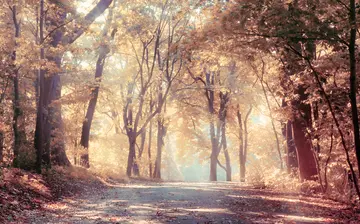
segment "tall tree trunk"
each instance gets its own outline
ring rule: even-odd
[[[161,83],[159,83],[159,87],[158,102],[158,108],[160,111],[158,118],[157,127],[158,128],[157,133],[157,151],[155,163],[154,170],[153,178],[160,179],[161,179],[161,169],[162,157],[162,153],[164,146],[164,138],[166,134],[166,128],[164,125],[164,121],[165,121],[162,115],[165,115],[166,111],[166,107],[165,105],[163,113],[161,113],[162,109],[162,107],[166,101],[163,99],[163,95]]]
[[[135,157],[136,151],[135,152],[136,140],[137,137],[136,132],[133,120],[133,113],[132,96],[134,85],[134,83],[129,83],[128,88],[127,103],[124,109],[123,115],[124,125],[126,126],[126,130],[129,143],[129,147],[128,160],[126,172],[126,173],[129,178],[132,174],[133,169],[135,161]]]
[[[229,153],[227,148],[226,131],[225,123],[223,126],[222,135],[222,141],[224,153],[226,164],[226,181],[230,181],[232,180],[232,176],[231,163]]]
[[[80,143],[82,147],[87,151],[83,154],[80,159],[80,165],[87,168],[90,168],[88,149],[89,148],[90,132],[93,119],[98,98],[101,80],[102,78],[105,62],[106,57],[110,51],[109,47],[107,43],[107,38],[110,27],[112,22],[113,12],[113,6],[109,11],[108,17],[104,28],[102,32],[102,42],[99,48],[99,55],[96,64],[95,77],[95,88],[92,89],[91,94],[91,98],[89,102],[85,118],[83,122],[81,137]],[[115,34],[112,34],[112,38],[113,36]],[[113,2],[116,4],[116,1]]]
[[[356,34],[357,30],[356,15],[356,8],[357,8],[355,0],[350,0],[350,13],[349,22],[351,27],[350,34],[349,50],[350,76],[350,98],[352,117],[353,128],[355,149],[358,167],[358,171],[360,176],[360,143],[359,122],[358,116],[357,99],[357,88],[358,82],[357,84],[356,63],[357,63],[356,56]]]
[[[246,173],[245,166],[245,161],[246,163],[244,156],[244,146],[243,131],[243,127],[242,122],[243,124],[239,103],[237,106],[237,116],[239,128],[239,160],[240,182],[245,182],[245,171]]]
[[[151,179],[152,175],[152,163],[151,158],[152,160],[151,155],[151,149],[152,133],[152,120],[150,123],[149,132],[149,136],[148,151],[149,168],[149,176]]]
[[[65,146],[63,134],[63,123],[61,113],[61,105],[58,103],[53,104],[53,102],[58,101],[61,97],[61,82],[58,70],[49,76],[45,77],[46,70],[44,73],[44,82],[43,107],[47,112],[43,122],[42,134],[44,139],[44,148],[43,152],[49,159],[51,154],[51,162],[55,165],[60,165],[67,166],[71,164],[67,157],[65,151]],[[53,48],[56,48],[61,43],[63,36],[63,29],[57,29],[52,34],[50,43]],[[49,18],[50,24],[55,27],[59,26],[65,22],[66,12],[60,10],[57,14],[57,18]],[[47,60],[53,62],[60,70],[61,64],[62,54],[51,52],[47,55]],[[39,129],[40,122],[37,119],[36,129]],[[49,161],[45,162],[50,165]]]
[[[152,168],[151,153],[152,134],[152,128],[153,122],[151,119],[149,126],[149,132],[148,149],[148,153],[149,169],[149,177],[151,178],[153,174]],[[153,108],[152,97],[150,100],[150,115],[153,111]]]
[[[296,149],[299,171],[299,176],[301,181],[306,180],[316,180],[317,175],[317,171],[316,162],[313,154],[311,138],[307,134],[307,129],[311,129],[312,125],[311,112],[311,106],[307,103],[308,97],[308,93],[306,93],[307,87],[305,84],[295,87],[295,88],[292,94],[298,95],[299,97],[291,101],[292,111],[293,109],[292,130],[293,136]],[[290,49],[293,51],[286,55],[287,65],[287,73],[289,77],[295,74],[303,69],[298,61],[298,60],[302,60],[298,56],[304,53],[307,54],[306,58],[311,60],[315,55],[315,46],[313,46],[313,43],[305,43],[306,47],[305,52],[303,51],[301,43],[297,42],[289,42]],[[284,90],[288,88],[287,86],[283,86]]]
[[[158,128],[157,141],[157,151],[155,163],[153,178],[160,179],[161,179],[161,166],[162,156],[162,152],[164,145],[164,139],[165,133],[164,120],[159,118],[158,122],[157,123]]]
[[[164,115],[166,112],[166,108],[164,108],[163,114],[160,113],[157,124],[157,129],[158,127],[157,134],[157,151],[155,163],[154,170],[153,178],[160,179],[161,179],[161,169],[162,157],[162,153],[164,146],[164,138],[166,134],[166,128],[164,125],[164,119],[162,115]],[[161,108],[163,104],[163,97],[161,85],[160,86],[159,90],[158,103],[158,108]]]
[[[39,68],[39,98],[37,116],[37,122],[34,141],[35,146],[36,150],[36,169],[38,173],[41,173],[42,167],[42,160],[44,144],[44,134],[43,130],[44,126],[44,94],[45,94],[44,90],[44,86],[45,72],[43,69]],[[44,41],[44,12],[45,14],[44,5],[44,0],[40,0],[40,10],[39,33],[39,37],[40,45],[42,45]],[[45,48],[41,47],[40,52],[40,59],[43,60],[45,59],[45,54],[44,49]]]
[[[244,157],[243,165],[245,169],[245,165],[247,160],[248,144],[248,120],[250,115],[252,111],[252,105],[250,105],[250,107],[245,117],[243,126],[244,128],[243,135],[244,133],[244,154],[243,159]],[[245,174],[245,170],[244,168],[244,172]]]
[[[108,52],[109,52],[107,47],[101,46],[100,48],[100,52],[96,65],[95,79],[96,83],[96,87],[92,90],[91,94],[91,98],[89,102],[85,118],[83,122],[80,144],[86,149],[86,153],[82,155],[81,154],[80,165],[85,167],[88,168],[90,167],[89,160],[88,150],[89,146],[90,132],[93,119],[97,102],[98,98],[101,79],[103,72],[105,61],[106,56]]]
[[[219,146],[219,137],[217,133],[221,130],[215,130],[214,117],[215,119],[214,98],[214,88],[213,90],[214,82],[214,74],[210,72],[206,72],[206,90],[205,94],[208,102],[208,110],[210,118],[210,131],[211,145],[210,168],[210,181],[217,181],[217,166],[218,162]]]
[[[0,130],[0,168],[3,162],[3,158],[4,146],[4,134],[3,130]]]
[[[22,111],[20,105],[19,79],[19,69],[15,67],[17,66],[15,65],[16,57],[16,49],[14,49],[13,54],[12,52],[13,68],[13,87],[14,91],[13,108],[14,109],[13,114],[13,123],[14,143],[14,147],[13,154],[14,152],[13,166],[15,167],[19,167],[19,163],[18,159],[20,148],[22,142],[21,135],[19,128],[19,124],[20,120],[19,119],[22,114]],[[15,36],[15,41],[17,41],[16,39],[20,37],[20,22],[18,22],[17,13],[17,6],[13,4],[12,9],[12,15],[14,26],[15,33],[14,38]],[[17,46],[17,43],[15,43],[15,47]]]
[[[240,111],[240,107],[238,104],[237,109],[237,115],[239,127],[239,153],[240,173],[240,182],[245,182],[246,168],[247,155],[248,145],[248,127],[247,123],[250,115],[252,111],[252,105],[250,105],[250,107],[247,113],[246,113],[244,121],[242,121],[242,116]]]
[[[311,139],[306,134],[306,130],[310,123],[311,125],[311,110],[310,105],[301,102],[305,99],[301,99],[294,104],[299,110],[299,113],[303,116],[295,116],[292,123],[294,139],[295,144],[297,151],[298,164],[299,168],[300,179],[301,181],[308,180],[316,180],[317,171],[315,159],[312,150],[312,146]],[[305,89],[303,89],[299,92],[303,97]]]
[[[65,166],[71,165],[66,155],[65,148],[63,128],[63,123],[61,113],[61,104],[58,103],[51,105],[53,102],[58,101],[61,97],[61,82],[59,73],[55,72],[45,79],[44,83],[43,106],[46,109],[48,118],[43,121],[37,121],[35,135],[40,136],[38,135],[43,135],[45,146],[45,151],[50,153],[50,146],[52,155],[51,159],[53,164]],[[80,37],[90,25],[94,22],[96,18],[104,12],[112,2],[112,0],[101,0],[84,18],[85,24],[74,31],[70,31],[66,32],[64,26],[67,13],[64,9],[59,8],[54,18],[49,17],[50,21],[51,27],[58,27],[57,29],[52,31],[50,44],[55,48],[60,44],[68,45],[72,43]],[[53,53],[53,55],[49,55],[48,60],[53,62],[56,64],[58,69],[60,70],[62,54]],[[35,141],[35,147],[39,143]],[[44,127],[40,127],[42,122]],[[40,130],[44,133],[39,134]],[[50,143],[56,143],[51,146]],[[46,72],[44,70],[44,77]],[[44,16],[42,13],[40,16]],[[63,36],[65,32],[66,36]]]
[[[231,177],[232,175],[230,158],[229,153],[227,149],[226,129],[227,106],[227,105],[229,101],[229,94],[228,92],[224,93],[220,91],[219,95],[220,99],[220,103],[219,118],[221,125],[221,134],[222,132],[221,139],[221,143],[220,145],[222,146],[224,153],[226,165],[226,170],[225,168],[226,174],[226,181],[231,181]]]

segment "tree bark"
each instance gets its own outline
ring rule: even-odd
[[[92,90],[91,94],[91,98],[89,102],[85,118],[83,122],[80,144],[86,149],[86,153],[82,155],[81,156],[80,161],[80,165],[84,167],[89,168],[90,167],[89,160],[88,149],[89,145],[90,133],[92,123],[98,98],[101,79],[103,72],[105,61],[106,56],[108,52],[106,47],[101,46],[100,48],[100,52],[96,65],[95,79],[96,83],[96,87]]]
[[[0,130],[0,167],[2,166],[3,160],[4,144],[4,134],[3,130]]]
[[[149,132],[148,149],[148,153],[149,169],[149,177],[151,178],[153,174],[152,170],[151,151],[152,135],[152,121],[151,119],[149,126]],[[153,110],[153,106],[152,99],[150,99],[150,112],[151,114]]]
[[[155,163],[153,178],[157,179],[161,179],[161,168],[162,156],[162,152],[164,145],[164,138],[166,134],[166,128],[164,125],[164,119],[162,115],[164,115],[166,111],[166,109],[164,109],[164,112],[159,114],[161,116],[159,116],[157,124],[157,129],[158,127],[157,134],[157,151]],[[161,84],[160,82],[159,87],[158,104],[158,108],[161,108],[164,102],[163,101],[163,96]]]
[[[128,140],[129,140],[129,151],[127,164],[127,168],[126,173],[128,177],[130,177],[132,173],[133,168],[136,156],[135,158],[135,154],[136,152],[135,149],[136,143],[136,139],[134,139],[131,135]]]
[[[37,122],[34,141],[35,146],[36,150],[36,167],[37,173],[41,173],[42,169],[42,161],[44,142],[44,134],[43,130],[44,126],[44,85],[45,72],[43,69],[39,68],[39,99],[37,115]],[[44,19],[45,21],[44,14],[45,13],[44,6],[44,0],[40,0],[40,10],[39,33],[40,45],[42,45],[44,41]],[[41,47],[40,52],[40,59],[43,60],[45,59],[45,54],[44,49],[45,48]]]
[[[44,92],[43,107],[46,109],[48,118],[44,121],[37,120],[35,135],[36,135],[35,139],[41,135],[44,137],[45,147],[46,152],[50,152],[50,147],[52,147],[51,153],[52,153],[52,164],[66,166],[71,164],[66,155],[63,132],[63,124],[61,114],[61,105],[58,103],[54,105],[50,105],[55,101],[58,101],[61,97],[61,85],[59,73],[56,72],[49,77],[45,78],[44,87]],[[112,2],[112,0],[101,0],[84,18],[85,24],[74,30],[75,31],[68,30],[68,32],[61,28],[55,30],[51,35],[51,45],[55,48],[61,43],[65,45],[71,44],[80,37],[96,18],[104,12]],[[67,12],[61,9],[57,12],[58,18],[50,18],[50,23],[56,27],[60,27],[63,23],[64,25]],[[54,61],[58,68],[60,68],[62,55],[53,55],[52,57],[48,57],[48,61]],[[38,147],[39,142],[35,142],[35,146]],[[50,145],[51,142],[57,143],[53,145]],[[42,129],[40,123],[44,123]],[[40,134],[40,128],[43,133]],[[66,36],[63,35],[67,32]],[[43,17],[43,14],[39,15]],[[45,77],[45,71],[43,71]]]
[[[355,0],[350,0],[350,11],[349,22],[351,27],[350,34],[349,50],[350,76],[350,98],[352,118],[354,137],[355,150],[356,154],[359,176],[360,174],[360,143],[359,122],[358,116],[357,99],[357,88],[358,82],[357,84],[356,63],[357,63],[356,56],[356,34],[357,30],[356,15],[356,4]]]
[[[101,80],[103,73],[106,57],[110,51],[108,44],[106,39],[112,22],[113,12],[113,8],[110,8],[106,24],[102,33],[102,42],[99,48],[99,55],[96,64],[95,77],[95,88],[92,89],[91,94],[91,98],[89,102],[85,118],[83,122],[81,137],[80,143],[82,147],[86,150],[85,154],[81,155],[80,161],[80,165],[87,168],[90,168],[88,149],[89,148],[90,132],[93,119],[98,98]],[[114,5],[116,2],[114,0]]]
[[[15,67],[16,55],[16,49],[14,49],[13,54],[12,52],[13,70],[13,88],[14,92],[13,107],[13,127],[14,141],[14,145],[13,154],[14,152],[13,165],[15,167],[19,167],[19,163],[18,159],[19,155],[20,147],[23,139],[22,138],[24,134],[23,130],[19,130],[20,117],[23,113],[20,106],[20,102],[19,81],[19,69]],[[17,41],[16,38],[20,38],[20,22],[18,21],[17,14],[17,6],[13,4],[12,9],[12,15],[14,26],[15,33],[14,37],[15,37],[15,42]],[[17,43],[15,43],[15,47],[17,46]]]
[[[205,94],[208,102],[208,110],[210,118],[210,123],[209,121],[210,129],[211,147],[212,147],[211,151],[210,162],[210,181],[217,181],[217,166],[218,162],[219,146],[219,137],[217,133],[221,130],[216,131],[214,121],[215,117],[214,100],[214,88],[213,90],[214,82],[214,74],[207,72],[206,75],[206,82],[205,84],[206,90]]]
[[[219,95],[220,99],[220,103],[219,118],[221,125],[221,130],[222,134],[221,139],[221,145],[223,149],[226,163],[226,170],[225,168],[226,174],[226,181],[231,181],[232,177],[232,174],[231,165],[229,153],[227,149],[226,129],[227,106],[227,105],[229,101],[229,94],[228,92],[224,93],[220,91]]]
[[[244,156],[244,148],[243,131],[243,127],[242,122],[243,124],[239,103],[237,106],[237,116],[239,128],[239,160],[240,182],[245,182],[245,174],[246,170],[245,169],[245,161],[246,163]]]
[[[224,153],[226,164],[226,181],[232,181],[232,176],[231,163],[229,153],[227,149],[227,144],[226,135],[225,130],[226,132],[225,124],[223,125],[222,136],[222,141]]]
[[[49,165],[52,163],[55,165],[69,166],[70,162],[67,157],[65,151],[65,145],[63,135],[63,125],[61,113],[61,106],[59,103],[53,104],[54,101],[58,101],[61,97],[61,81],[58,72],[54,72],[51,76],[45,77],[46,72],[48,71],[44,70],[43,91],[43,109],[46,113],[43,118],[42,125],[43,125],[42,132],[44,148],[43,152],[47,158],[45,162]],[[50,45],[55,48],[59,45],[63,37],[63,29],[58,29],[50,35],[51,38]],[[60,11],[57,14],[57,18],[49,18],[50,24],[54,26],[58,26],[64,22],[66,17],[66,12]],[[47,56],[47,60],[53,62],[60,70],[62,55],[51,53]],[[39,132],[40,126],[40,121],[37,120],[35,133]],[[39,42],[43,45],[43,40]],[[40,99],[41,92],[39,96]],[[51,156],[51,162],[50,161]]]
[[[248,143],[248,120],[250,115],[252,111],[252,105],[250,105],[250,107],[245,117],[243,127],[244,125],[244,132],[243,130],[244,138],[244,154],[243,159],[244,159],[243,163],[244,171],[244,178],[245,176],[245,171],[246,167],[245,169],[247,159]]]
[[[166,129],[164,126],[163,119],[159,119],[157,123],[158,128],[157,141],[157,153],[155,163],[153,178],[157,179],[161,179],[161,166],[162,156],[162,152],[164,145],[164,137],[166,133]]]
[[[303,117],[295,116],[292,124],[294,139],[295,146],[296,146],[298,162],[300,179],[301,181],[308,180],[316,180],[317,171],[315,159],[312,150],[312,145],[311,140],[306,134],[306,130],[309,124],[311,124],[311,110],[310,105],[301,102],[305,99],[301,99],[294,104],[299,110],[299,112]],[[303,89],[299,90],[300,96],[304,96]]]

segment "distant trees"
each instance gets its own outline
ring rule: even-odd
[[[153,172],[152,176],[155,178],[161,178],[161,171],[162,151],[164,144],[164,139],[166,132],[163,116],[167,99],[172,85],[175,80],[182,72],[182,60],[179,49],[185,30],[186,18],[173,1],[159,2],[153,1],[154,8],[148,10],[146,5],[138,5],[134,4],[134,10],[142,10],[137,15],[125,22],[125,26],[130,32],[130,37],[136,37],[135,42],[131,39],[127,42],[135,52],[135,68],[132,80],[128,82],[126,102],[124,106],[123,115],[124,126],[129,140],[129,150],[127,168],[126,174],[131,177],[133,170],[135,175],[139,175],[136,152],[137,137],[141,135],[141,145],[138,156],[141,156],[144,149],[145,134],[149,124],[152,126],[152,120],[156,118],[157,122],[157,151],[154,169],[149,168],[149,172]],[[131,23],[132,19],[136,20],[141,19],[146,20],[148,24],[140,24],[140,27],[136,27]],[[150,149],[148,155],[151,160],[151,153]],[[148,112],[144,111],[148,104]],[[149,143],[153,135],[149,135]]]

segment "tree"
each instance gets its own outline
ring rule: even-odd
[[[39,119],[37,119],[35,142],[35,146],[39,152],[40,145],[45,144],[45,151],[50,152],[51,139],[55,139],[62,131],[61,109],[59,103],[56,106],[50,105],[55,101],[60,99],[61,95],[61,88],[59,72],[56,71],[44,80],[44,91],[40,91],[39,98],[43,97],[43,103],[39,99],[39,104],[42,103],[39,107],[44,108],[48,111],[48,116],[44,122],[44,128],[41,128],[41,118],[44,115],[38,114]],[[101,0],[82,20],[83,24],[81,24],[80,28],[71,29],[67,27],[63,28],[66,18],[66,9],[60,8],[60,12],[55,15],[55,17],[50,17],[50,23],[53,29],[49,31],[46,37],[50,38],[49,42],[52,47],[57,48],[61,43],[63,47],[76,41],[80,37],[96,18],[104,12],[112,2],[112,0]],[[53,155],[53,163],[59,165],[71,165],[66,155],[62,137],[60,136],[59,142],[54,146],[52,151]],[[59,71],[60,70],[62,54],[54,52],[56,54],[48,56],[48,60],[54,63]],[[41,141],[42,136],[44,137],[44,141]],[[44,44],[45,37],[41,44]]]
[[[246,165],[248,148],[248,125],[247,125],[249,117],[252,111],[252,107],[250,104],[250,107],[245,116],[244,121],[243,119],[240,111],[240,107],[238,104],[237,109],[237,116],[239,127],[239,153],[240,173],[240,182],[245,182],[246,169]]]
[[[103,73],[104,68],[106,59],[106,57],[110,51],[108,42],[113,39],[116,32],[116,28],[113,29],[110,36],[108,36],[110,27],[112,25],[113,13],[113,9],[116,4],[116,0],[113,3],[113,8],[110,8],[108,14],[106,23],[101,35],[102,35],[102,39],[99,48],[98,58],[96,64],[95,77],[95,86],[91,91],[91,98],[89,102],[85,118],[82,126],[82,130],[80,142],[81,146],[88,150],[89,144],[91,126],[98,98],[101,80]],[[89,168],[90,166],[89,161],[89,157],[88,153],[81,156],[80,164],[85,167]]]

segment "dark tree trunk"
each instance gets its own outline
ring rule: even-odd
[[[317,170],[316,163],[313,152],[311,138],[307,134],[307,129],[312,129],[311,106],[307,102],[308,98],[308,94],[306,92],[307,86],[303,84],[295,87],[293,94],[299,96],[297,99],[293,99],[291,102],[293,112],[292,127],[292,131],[294,142],[296,149],[298,164],[299,172],[299,176],[301,181],[306,180],[317,180]],[[313,43],[306,43],[306,48],[304,53],[300,42],[289,42],[288,44],[292,50],[286,57],[287,64],[285,68],[288,76],[288,78],[297,72],[304,70],[298,61],[303,59],[298,57],[299,55],[306,54],[306,58],[310,60],[315,57],[314,52],[315,47]],[[287,86],[283,86],[284,90],[288,88]]]
[[[360,143],[359,122],[358,116],[357,99],[357,76],[356,65],[357,61],[356,56],[356,34],[357,30],[356,19],[356,8],[357,8],[355,0],[350,0],[350,15],[349,22],[351,26],[350,35],[349,51],[350,75],[350,98],[352,117],[353,128],[355,149],[358,167],[358,171],[360,176]]]
[[[224,153],[226,165],[226,170],[225,168],[226,174],[226,181],[231,181],[232,177],[231,179],[232,174],[230,158],[229,153],[227,149],[226,129],[227,106],[227,105],[229,101],[229,93],[224,93],[220,91],[219,95],[220,101],[219,119],[221,124],[221,134],[222,132],[221,139],[221,143],[220,145],[222,146]]]
[[[13,88],[14,92],[13,107],[13,123],[14,143],[14,147],[13,154],[14,152],[13,166],[16,167],[22,166],[19,163],[18,159],[20,151],[21,144],[23,144],[26,140],[26,136],[24,122],[21,116],[23,116],[23,112],[21,108],[20,101],[19,78],[19,68],[16,67],[15,63],[17,55],[16,49],[12,52],[13,70]],[[20,37],[20,27],[21,25],[17,17],[17,6],[13,4],[12,9],[12,16],[14,25],[15,35],[14,34],[15,39]],[[15,43],[15,47],[18,45]]]
[[[14,88],[14,92],[13,109],[14,107],[13,116],[13,125],[14,143],[14,147],[13,151],[14,155],[13,164],[14,167],[19,167],[19,162],[18,158],[19,156],[20,148],[22,141],[21,135],[19,128],[20,116],[22,115],[22,111],[20,106],[19,79],[19,74],[16,68],[14,68],[15,72],[13,79]],[[16,56],[14,54],[14,61]]]
[[[44,148],[43,152],[45,155],[47,165],[50,165],[51,162],[55,165],[68,166],[70,162],[67,157],[65,151],[65,145],[63,135],[63,124],[61,114],[61,107],[60,103],[52,104],[54,101],[58,101],[61,97],[61,83],[59,74],[56,72],[45,78],[46,71],[44,71],[44,77],[43,86],[44,84],[43,103],[42,107],[47,112],[42,121],[43,125],[42,132]],[[57,29],[51,36],[51,46],[55,48],[59,45],[63,37],[63,29]],[[50,23],[54,26],[58,26],[64,22],[66,17],[66,13],[62,11],[57,13],[57,18],[50,18]],[[51,53],[47,57],[48,60],[54,62],[60,70],[62,55]],[[36,130],[36,135],[40,135],[38,129],[40,129],[40,121],[37,119]],[[40,92],[39,97],[40,99],[41,94]],[[52,158],[50,163],[50,156]]]
[[[44,82],[43,105],[42,107],[47,110],[47,116],[48,118],[43,121],[37,121],[35,135],[36,140],[41,134],[44,139],[46,153],[50,153],[50,146],[52,155],[51,159],[53,164],[64,166],[71,165],[66,155],[63,132],[63,125],[61,113],[61,105],[58,103],[51,105],[54,101],[58,101],[61,97],[61,85],[59,73],[57,72],[46,78]],[[62,9],[59,9],[55,18],[50,18],[50,22],[51,26],[60,27],[54,31],[51,36],[51,44],[55,49],[61,42],[65,45],[71,44],[84,33],[86,28],[100,15],[105,11],[112,2],[112,0],[101,0],[85,17],[86,24],[75,31],[68,31],[64,39],[64,28],[61,27],[65,22],[67,12]],[[59,69],[61,66],[61,61],[62,55],[55,54],[48,57],[48,61],[53,61]],[[38,147],[38,142],[35,142],[35,146]],[[40,134],[40,128],[43,133]],[[44,70],[44,77],[46,72]],[[41,122],[43,126],[41,129]],[[49,144],[54,143],[53,146]],[[43,14],[39,15],[43,17]]]
[[[97,102],[99,93],[99,86],[100,84],[106,57],[108,51],[102,48],[101,46],[100,54],[97,61],[96,66],[95,79],[97,83],[95,88],[93,89],[91,94],[91,98],[89,102],[85,118],[83,123],[80,143],[82,147],[86,148],[86,152],[83,156],[81,154],[80,165],[85,167],[88,168],[90,167],[89,161],[89,157],[88,153],[90,134],[91,126],[93,119]]]
[[[91,98],[89,102],[85,118],[83,122],[81,137],[80,143],[83,148],[85,148],[85,154],[81,155],[80,164],[82,166],[88,168],[90,167],[88,149],[89,148],[90,132],[93,119],[98,98],[101,80],[103,73],[105,62],[106,57],[110,51],[108,44],[102,42],[99,48],[99,55],[96,64],[95,77],[95,86],[91,93]],[[106,39],[112,20],[113,11],[110,7],[107,20],[102,35],[103,41]]]
[[[164,117],[163,119],[161,115],[160,117],[162,118],[158,118],[157,127],[158,128],[157,133],[157,152],[155,161],[153,178],[157,179],[161,179],[161,170],[162,156],[162,152],[164,145],[164,138],[166,134],[166,128],[164,125]],[[161,83],[160,82],[159,86],[158,103],[158,109],[160,109],[160,113],[162,110],[162,106],[164,102]],[[166,112],[166,106],[165,106],[163,114],[167,113]]]
[[[136,130],[134,126],[133,117],[132,98],[130,97],[133,93],[134,83],[130,83],[128,87],[128,97],[126,106],[125,106],[123,114],[124,124],[126,128],[129,145],[128,161],[127,166],[126,173],[129,178],[132,174],[132,172],[134,167],[136,151],[135,152],[137,134],[136,136]]]
[[[311,139],[306,134],[306,130],[311,122],[311,110],[310,105],[304,103],[298,100],[294,105],[298,108],[301,115],[301,117],[297,116],[294,117],[294,121],[292,123],[293,132],[294,138],[294,142],[297,150],[297,154],[299,170],[300,179],[301,181],[306,180],[316,180],[317,171],[315,159],[312,150],[312,146]],[[300,96],[304,94],[304,90],[300,90]],[[304,99],[299,99],[302,100]]]
[[[44,86],[45,72],[44,70],[40,68],[39,71],[39,98],[37,116],[36,128],[34,140],[34,144],[36,149],[36,169],[38,173],[41,173],[42,169],[42,160],[44,144],[44,130],[43,132],[44,124]],[[42,44],[44,40],[44,12],[45,14],[44,5],[44,0],[40,0],[40,15],[39,28],[40,44]],[[40,48],[40,57],[42,60],[45,59],[45,55],[44,48]]]
[[[240,111],[240,107],[238,104],[237,109],[237,116],[239,127],[239,153],[240,173],[240,182],[245,182],[246,168],[247,153],[248,147],[248,128],[247,123],[250,115],[252,111],[252,105],[250,105],[250,107],[247,113],[246,114],[244,121],[242,121],[242,116]]]
[[[214,101],[214,91],[213,87],[214,83],[214,74],[208,73],[206,73],[206,90],[205,94],[208,102],[208,108],[209,116],[211,116],[209,126],[210,124],[210,132],[211,144],[212,150],[211,148],[210,165],[210,181],[217,181],[217,166],[218,162],[219,146],[219,140],[218,131],[215,130],[215,125],[213,120],[213,116],[215,116]]]
[[[1,129],[0,132],[0,168],[3,162],[3,158],[4,146],[4,133]]]

